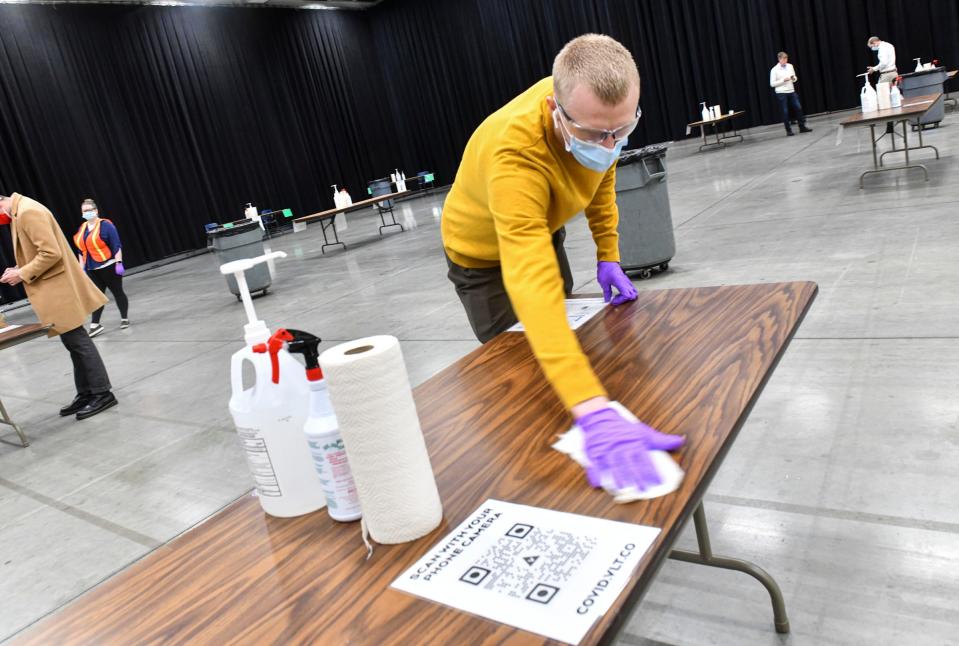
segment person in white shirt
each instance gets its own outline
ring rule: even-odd
[[[874,66],[867,66],[867,73],[878,73],[879,77],[877,83],[886,82],[891,83],[897,79],[898,75],[896,64],[896,57],[895,48],[891,43],[885,42],[876,36],[871,36],[867,42],[867,47],[878,54],[878,64]],[[886,131],[886,133],[893,133],[893,123],[888,121]]]
[[[780,104],[787,136],[794,136],[791,126],[790,115],[790,105],[795,113],[801,134],[813,131],[807,127],[805,117],[797,94],[794,85],[798,80],[793,66],[788,61],[788,54],[784,52],[778,52],[778,64],[771,69],[769,82]]]
[[[891,43],[885,42],[875,36],[871,36],[867,42],[867,46],[878,55],[878,64],[874,66],[867,66],[867,73],[879,73],[879,78],[878,82],[892,82],[897,78],[898,74],[896,66],[896,57],[895,48]]]

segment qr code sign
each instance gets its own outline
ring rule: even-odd
[[[515,523],[460,577],[460,581],[510,596],[542,604],[548,604],[560,590],[562,586],[580,566],[597,544],[596,537],[575,535],[568,532],[538,528],[529,524]]]

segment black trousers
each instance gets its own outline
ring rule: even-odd
[[[449,279],[453,284],[465,310],[474,334],[481,343],[485,343],[518,322],[503,282],[501,267],[474,269],[466,268],[456,264],[447,257]],[[553,236],[552,240],[560,270],[564,283],[564,291],[567,296],[571,295],[573,287],[573,278],[563,243],[566,236],[565,228],[560,228]]]
[[[101,269],[90,270],[88,274],[94,284],[105,294],[108,288],[111,292],[120,311],[121,319],[128,319],[128,299],[123,290],[122,283],[122,277],[116,274],[116,269],[114,264]],[[99,324],[104,308],[102,307],[93,313],[92,320],[94,324]]]
[[[790,118],[790,106],[795,113],[797,121],[801,129],[805,127],[805,119],[797,92],[791,92],[789,93],[775,93],[780,104],[785,128],[787,132],[791,131]]]
[[[74,377],[77,395],[96,395],[111,391],[111,384],[101,357],[94,343],[83,326],[81,326],[59,336],[62,342],[70,354],[74,369]]]

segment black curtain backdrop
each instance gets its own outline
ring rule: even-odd
[[[959,62],[959,2],[952,0],[463,0],[426,0],[415,2],[388,0],[374,10],[371,23],[378,59],[388,87],[391,111],[404,117],[396,120],[406,167],[432,164],[444,181],[451,181],[467,138],[486,115],[550,72],[553,58],[565,42],[582,33],[599,32],[615,37],[631,50],[641,71],[643,117],[629,147],[684,138],[688,121],[699,120],[700,101],[747,110],[744,127],[780,122],[781,117],[767,80],[779,50],[787,51],[801,81],[796,86],[807,114],[855,108],[862,81],[854,77],[877,59],[865,44],[871,34],[895,44],[900,72],[914,70],[913,57],[937,58],[954,68]]]
[[[79,201],[90,196],[119,227],[130,266],[204,246],[203,223],[239,218],[245,201],[302,214],[332,207],[330,183],[346,185],[355,196],[365,194],[365,182],[397,168],[435,171],[439,183],[451,183],[467,138],[484,117],[550,71],[553,56],[568,39],[589,31],[608,33],[632,50],[641,71],[643,119],[629,146],[682,138],[688,121],[698,116],[700,101],[748,110],[746,126],[778,122],[777,110],[767,81],[778,50],[787,50],[800,78],[798,89],[807,113],[839,110],[857,106],[860,83],[854,76],[875,59],[864,43],[875,34],[895,44],[901,72],[912,70],[914,56],[959,64],[959,1],[933,0],[388,0],[366,12],[231,8],[82,5],[0,5],[0,191],[19,191],[49,205],[69,235],[79,226]],[[8,235],[0,232],[0,265],[11,265]],[[3,287],[0,298],[8,301],[14,293]]]
[[[299,215],[333,207],[331,183],[346,184],[355,195],[365,191],[365,179],[382,176],[392,165],[391,115],[381,98],[382,79],[372,49],[367,15],[355,12],[192,7],[25,5],[0,5],[0,192],[21,192],[50,206],[68,236],[79,228],[81,199],[93,196],[103,215],[116,222],[123,240],[125,260],[131,266],[205,246],[204,223],[240,219],[247,200],[261,207],[290,208]],[[5,232],[0,254],[3,267],[13,264]],[[6,289],[1,295],[8,301],[16,294]]]

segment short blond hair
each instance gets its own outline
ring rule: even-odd
[[[867,46],[872,46],[874,43],[881,42],[880,38],[876,36],[873,36],[869,38],[867,42]]]
[[[554,61],[552,72],[555,96],[561,101],[568,97],[576,85],[584,82],[601,102],[611,106],[616,105],[624,100],[633,86],[639,87],[640,79],[638,69],[630,52],[616,40],[608,36],[597,34],[586,34],[575,38],[567,43],[557,55]]]

